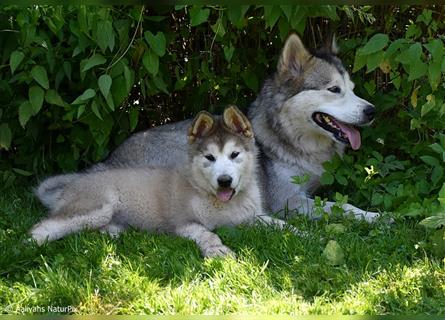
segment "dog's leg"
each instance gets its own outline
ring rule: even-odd
[[[113,209],[111,204],[102,205],[102,208],[94,210],[84,214],[69,216],[56,216],[45,219],[33,227],[30,232],[32,239],[34,239],[39,246],[46,241],[50,241],[59,239],[69,234],[77,232],[86,229],[98,229],[108,224],[112,217]]]
[[[315,208],[314,200],[304,195],[297,195],[290,199],[288,203],[289,209],[296,209],[299,213],[307,215],[313,218],[314,206]],[[379,217],[379,213],[375,212],[370,212],[362,210],[350,204],[345,203],[341,206],[344,211],[348,213],[352,213],[357,219],[363,219],[370,223],[375,221]],[[330,215],[332,207],[336,204],[333,202],[327,201],[323,207],[323,210]]]
[[[223,245],[221,239],[214,233],[210,231],[202,225],[197,223],[192,223],[176,228],[175,234],[190,239],[196,242],[200,249],[204,257],[232,256],[236,255],[227,247],[228,246]]]
[[[126,229],[123,225],[111,222],[110,223],[100,228],[100,232],[102,233],[106,233],[112,237],[112,238],[116,238],[117,237]]]

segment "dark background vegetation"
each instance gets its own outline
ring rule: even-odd
[[[190,117],[200,110],[219,111],[228,103],[235,103],[245,110],[254,99],[264,79],[274,72],[279,53],[288,34],[293,31],[299,33],[308,47],[320,46],[328,33],[335,32],[341,50],[340,55],[356,83],[356,93],[377,106],[378,114],[374,125],[362,131],[363,145],[359,152],[349,152],[342,160],[338,158],[327,164],[322,181],[327,187],[322,195],[334,198],[346,193],[352,203],[370,209],[395,212],[397,217],[413,217],[432,229],[438,229],[445,224],[445,191],[444,184],[445,136],[441,133],[445,127],[444,80],[445,67],[444,50],[444,7],[439,5],[413,6],[184,6],[139,7],[117,6],[110,7],[66,6],[1,7],[0,16],[0,183],[7,188],[18,181],[57,172],[79,170],[103,159],[131,133],[165,123]],[[437,245],[443,244],[443,228],[435,233]],[[328,190],[337,190],[341,194],[334,195]]]

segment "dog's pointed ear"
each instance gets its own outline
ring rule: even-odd
[[[336,36],[335,34],[332,34],[330,44],[330,49],[331,53],[334,53],[332,54],[337,55],[339,52],[339,48],[337,43]]]
[[[253,133],[252,125],[245,115],[235,106],[231,105],[224,110],[223,117],[224,124],[232,131],[238,134],[241,134],[248,138],[253,138],[254,134]]]
[[[213,116],[209,113],[205,111],[200,111],[193,121],[191,126],[188,131],[188,141],[190,144],[201,138],[205,136],[210,132],[214,125],[214,120]]]
[[[329,54],[337,55],[339,52],[339,48],[337,44],[336,37],[334,33],[333,33],[326,37],[326,40],[323,45],[318,51],[321,52]]]
[[[304,64],[308,61],[311,56],[309,52],[305,47],[300,38],[297,34],[291,34],[286,41],[283,48],[278,64],[277,69],[280,74],[291,72],[300,74],[303,69]]]

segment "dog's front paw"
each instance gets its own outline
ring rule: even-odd
[[[204,257],[208,258],[217,257],[235,257],[235,254],[231,249],[224,245],[215,245],[217,246],[212,246],[204,249],[203,252]]]
[[[342,206],[346,213],[351,213],[358,219],[363,219],[369,223],[373,223],[374,222],[379,218],[380,214],[381,213],[375,212],[371,212],[362,210],[352,205],[349,204],[345,204]]]
[[[369,223],[373,223],[374,222],[380,217],[380,213],[376,212],[363,212],[362,214],[362,218]]]
[[[39,246],[49,240],[50,234],[48,230],[44,227],[41,225],[37,225],[31,229],[30,234],[31,238],[30,239],[31,241],[35,241]]]

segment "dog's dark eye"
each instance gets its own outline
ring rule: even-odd
[[[207,154],[209,155],[205,155],[205,158],[210,161],[212,162],[216,161],[215,157],[211,154]]]
[[[239,154],[239,152],[232,152],[232,154],[230,156],[231,159],[235,159]]]
[[[341,91],[341,90],[338,86],[334,86],[327,89],[328,90],[333,93],[340,93]]]

